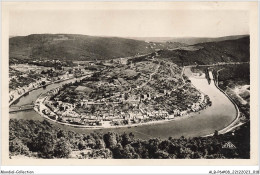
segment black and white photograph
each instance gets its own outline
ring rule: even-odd
[[[128,8],[121,8],[122,3],[102,2],[90,9],[87,2],[78,8],[71,7],[59,8],[59,3],[53,8],[46,3],[35,9],[25,6],[8,10],[8,38],[6,66],[7,73],[5,84],[9,91],[3,92],[7,106],[1,109],[9,115],[3,116],[7,122],[4,132],[8,134],[8,150],[5,150],[9,160],[27,161],[56,159],[57,161],[67,159],[71,161],[82,159],[157,159],[206,159],[237,159],[251,160],[253,155],[252,144],[258,144],[257,137],[252,140],[252,130],[257,131],[256,126],[258,119],[256,100],[257,87],[250,85],[256,81],[256,75],[252,79],[252,58],[257,65],[257,59],[251,49],[256,40],[252,35],[250,25],[251,12],[247,10],[227,8],[219,9],[214,4],[208,8],[207,4],[202,4],[201,8],[181,8],[178,3],[156,8],[156,3],[150,3],[146,8],[144,3],[139,2],[140,6],[134,9],[130,2]],[[249,8],[258,3],[252,2],[247,4]],[[254,106],[250,105],[254,99]]]

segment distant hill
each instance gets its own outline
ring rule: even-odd
[[[157,58],[166,58],[179,65],[189,65],[197,63],[198,64],[211,64],[219,62],[246,62],[250,61],[250,40],[249,36],[233,40],[229,40],[214,42],[202,43],[187,47],[185,49],[167,50],[162,50],[158,51],[158,55]],[[187,49],[192,46],[192,49]]]
[[[83,35],[65,34],[35,34],[27,36],[18,36],[9,38],[9,47],[10,45],[9,54],[9,58],[24,59],[51,59],[74,60],[100,60],[110,58],[126,57],[130,56],[134,56],[138,54],[145,54],[153,52],[159,49],[171,49],[186,46],[186,44],[171,42],[164,43],[148,42],[137,40],[114,37],[100,37]]]
[[[210,42],[214,42],[228,40],[232,40],[242,38],[249,35],[236,35],[232,36],[228,36],[215,38],[197,37],[134,37],[130,38],[132,39],[149,42],[159,42],[163,43],[168,42],[173,42],[182,43],[188,45],[192,45],[200,43]]]

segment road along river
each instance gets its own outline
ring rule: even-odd
[[[202,111],[182,117],[177,117],[173,120],[168,122],[145,125],[136,126],[121,128],[115,128],[95,129],[95,130],[80,128],[76,128],[69,126],[61,125],[57,123],[49,121],[54,124],[53,125],[64,129],[87,134],[93,132],[100,132],[105,133],[109,131],[113,131],[118,133],[122,133],[124,132],[128,133],[132,132],[136,138],[144,139],[157,137],[162,139],[166,139],[170,137],[177,138],[183,136],[187,137],[204,136],[212,133],[216,130],[221,130],[229,125],[236,119],[237,112],[235,107],[233,103],[229,100],[227,96],[220,91],[215,85],[213,81],[209,84],[207,78],[197,78],[190,75],[190,68],[186,68],[185,73],[189,78],[194,86],[202,92],[208,95],[212,102],[211,106]],[[41,88],[30,92],[29,95],[20,98],[19,102],[14,105],[19,106],[30,103],[34,102],[39,96],[39,95],[68,82],[62,82],[47,86],[45,89]],[[23,111],[15,113],[9,114],[11,119],[20,119],[45,120],[39,114],[32,110],[30,111]],[[72,80],[67,80],[72,82],[76,80],[74,79]]]

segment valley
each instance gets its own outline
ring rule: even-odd
[[[115,152],[116,147],[110,146],[107,140],[102,141],[101,137],[118,138],[125,134],[138,139],[151,141],[158,138],[165,140],[172,137],[178,141],[185,138],[201,139],[205,137],[222,140],[236,132],[241,139],[240,127],[243,132],[248,132],[248,125],[250,121],[250,76],[249,69],[250,61],[248,36],[233,37],[211,40],[207,42],[189,44],[172,41],[161,42],[120,38],[97,37],[61,34],[46,34],[10,38],[10,73],[9,87],[10,95],[10,107],[17,107],[30,104],[34,106],[34,111],[20,111],[9,113],[13,133],[14,124],[20,121],[26,125],[31,121],[35,125],[42,125],[41,121],[55,130],[51,137],[56,138],[56,129],[77,135],[90,135],[97,134],[95,144],[103,143],[96,147],[91,146],[90,142],[85,140],[79,145],[63,140],[73,151],[66,155],[76,158],[85,151],[85,157],[100,157],[96,151],[106,152],[105,158],[109,157],[118,158]],[[18,141],[20,145],[27,144],[29,150],[25,153],[39,158],[44,156],[34,151],[34,146],[24,140],[20,140],[13,135],[10,142]],[[127,145],[136,148],[136,142],[133,138]],[[170,151],[167,157],[173,158],[180,155]],[[149,153],[151,157],[163,157],[162,153],[154,155]],[[225,152],[220,155],[210,155],[216,157],[220,156],[229,157]],[[201,156],[194,156],[194,158],[210,156],[205,152]],[[136,158],[145,157],[139,154]],[[119,155],[123,158],[127,155]],[[243,157],[247,157],[239,153]]]

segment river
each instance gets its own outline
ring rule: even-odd
[[[64,129],[87,134],[93,132],[103,132],[113,131],[118,133],[122,133],[124,132],[128,133],[132,132],[136,138],[144,139],[157,137],[162,139],[166,139],[170,137],[177,138],[182,137],[180,136],[191,137],[202,136],[213,133],[216,130],[220,130],[224,128],[230,124],[236,117],[236,110],[234,105],[223,93],[218,90],[213,81],[209,84],[206,78],[195,78],[190,75],[190,70],[188,67],[185,71],[185,73],[189,78],[194,86],[202,92],[208,95],[212,102],[211,106],[200,112],[192,115],[188,117],[179,117],[172,121],[167,122],[158,124],[149,125],[145,125],[134,127],[129,128],[97,129],[94,130],[81,128],[75,128],[68,126],[61,125],[50,121],[52,123],[56,126]],[[18,106],[26,104],[31,103],[37,99],[40,94],[48,91],[67,82],[62,82],[47,86],[45,89],[41,88],[30,92],[29,95],[20,98],[19,102],[14,105]],[[30,111],[25,111],[9,114],[11,118],[22,119],[43,120],[43,117],[42,117],[34,111],[32,110]],[[67,81],[75,81],[75,79]]]

